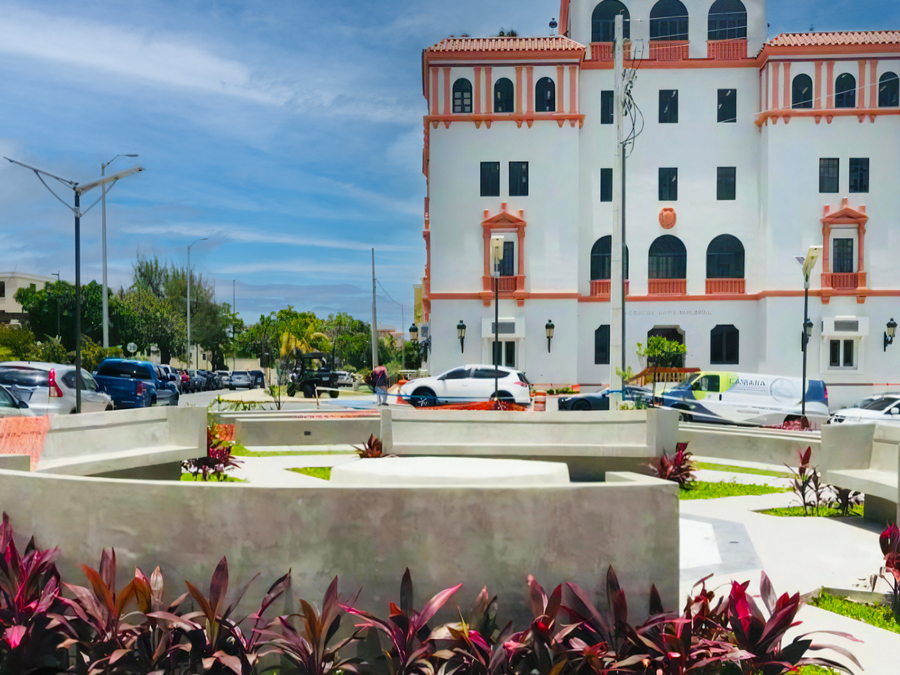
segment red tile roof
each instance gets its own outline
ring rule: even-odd
[[[874,45],[893,45],[900,44],[900,31],[849,31],[847,32],[798,33],[783,33],[768,42],[769,45],[779,47],[833,46]]]
[[[498,53],[548,51],[570,51],[576,53],[585,50],[584,46],[564,36],[550,36],[548,37],[505,37],[483,38],[448,38],[429,48],[427,52],[436,53],[494,52]]]

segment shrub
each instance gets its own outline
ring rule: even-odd
[[[183,461],[182,468],[193,475],[195,479],[199,476],[202,481],[216,480],[221,481],[226,478],[226,472],[230,469],[238,467],[243,463],[239,460],[235,459],[232,454],[232,449],[235,444],[232,440],[224,440],[228,433],[222,426],[209,422],[207,429],[207,439],[208,451],[206,457]]]
[[[696,466],[692,459],[692,455],[687,449],[688,443],[677,443],[676,452],[670,457],[665,453],[654,463],[648,465],[656,477],[678,483],[681,488],[689,488],[696,478],[695,474]]]
[[[880,574],[889,585],[892,602],[892,609],[900,622],[900,529],[896,523],[886,529],[880,536],[879,542],[884,558],[884,565]]]

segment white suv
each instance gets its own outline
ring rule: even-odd
[[[531,402],[530,386],[525,374],[509,367],[485,365],[467,365],[446,372],[438,376],[412,380],[403,385],[400,390],[400,397],[415,406],[428,407],[445,403],[449,404],[488,401],[494,398],[495,390],[495,377],[498,377],[497,387],[498,399],[528,406]]]
[[[829,424],[848,424],[881,423],[895,426],[900,425],[900,395],[894,394],[886,394],[867,398],[856,408],[848,408],[839,410],[833,414],[829,420]]]

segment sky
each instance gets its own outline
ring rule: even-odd
[[[421,50],[451,34],[490,35],[512,27],[522,35],[544,35],[559,12],[559,0],[351,0],[324,2],[317,0],[157,0],[105,1],[3,0],[0,35],[0,153],[84,184],[100,175],[100,165],[118,154],[139,153],[139,159],[117,158],[108,173],[141,163],[146,170],[117,184],[109,194],[107,211],[110,285],[114,288],[129,284],[132,263],[138,254],[155,255],[183,266],[189,243],[205,236],[190,253],[195,270],[214,281],[219,301],[230,302],[234,288],[237,309],[246,322],[288,305],[324,316],[342,310],[363,319],[371,318],[371,247],[375,247],[379,324],[408,327],[412,319],[413,287],[424,273],[422,144],[425,107],[421,81]],[[74,280],[73,216],[27,171],[3,161],[0,165],[0,272],[19,271]],[[770,37],[784,31],[900,29],[900,0],[769,1]],[[100,206],[82,220],[82,279],[101,279]]]

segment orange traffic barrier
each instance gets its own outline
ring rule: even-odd
[[[539,391],[534,394],[534,406],[533,408],[535,412],[542,412],[546,411],[546,392]]]

